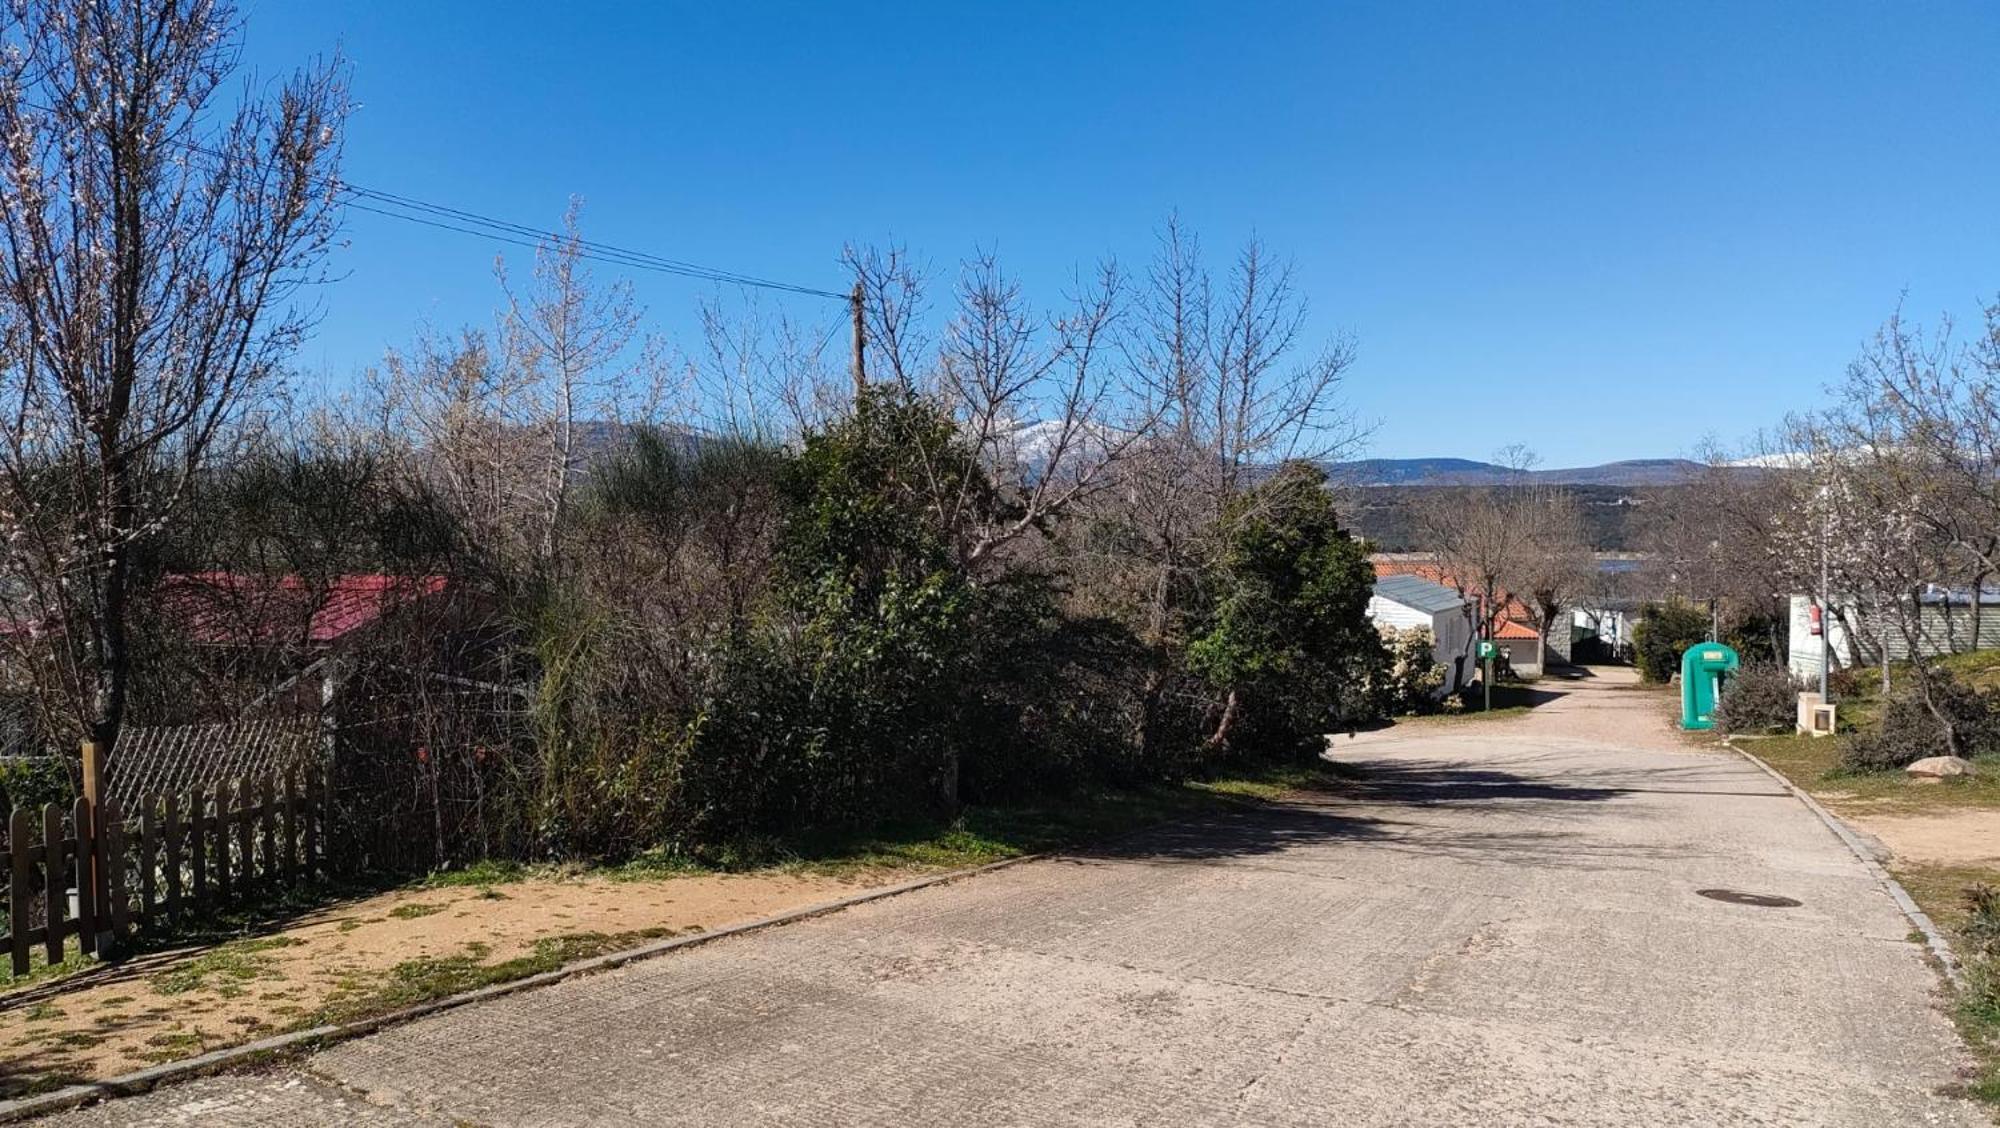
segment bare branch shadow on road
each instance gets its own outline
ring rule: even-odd
[[[1329,792],[1301,794],[1279,803],[1162,826],[1069,856],[1084,861],[1200,862],[1258,858],[1291,853],[1310,859],[1314,848],[1344,842],[1367,848],[1507,865],[1590,870],[1641,868],[1644,860],[1686,854],[1686,845],[1608,840],[1580,821],[1593,806],[1634,794],[1765,797],[1776,792],[1714,789],[1718,781],[1706,767],[1571,772],[1568,778],[1459,761],[1398,759],[1345,761],[1357,774]],[[1491,813],[1492,819],[1435,816],[1444,809]]]
[[[1211,860],[1275,854],[1340,841],[1385,841],[1397,834],[1397,823],[1347,806],[1337,807],[1313,797],[1161,825],[1113,842],[1071,852],[1068,856],[1101,860]]]
[[[1398,805],[1423,806],[1444,803],[1530,801],[1573,802],[1600,802],[1620,797],[1631,790],[1623,786],[1553,779],[1542,775],[1527,775],[1496,767],[1471,767],[1461,761],[1397,759],[1341,761],[1358,772],[1343,793],[1346,798],[1384,802]]]

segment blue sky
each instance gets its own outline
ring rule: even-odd
[[[247,59],[268,73],[339,45],[352,62],[355,99],[346,171],[351,182],[526,222],[554,225],[571,193],[585,197],[587,236],[733,270],[843,290],[837,255],[845,242],[905,242],[942,272],[974,246],[992,247],[1034,293],[1053,297],[1075,269],[1108,254],[1141,268],[1162,218],[1175,209],[1219,253],[1253,233],[1294,260],[1316,333],[1352,332],[1360,347],[1347,392],[1354,410],[1376,424],[1370,455],[1480,457],[1522,441],[1555,466],[1687,452],[1706,433],[1733,440],[1812,400],[1905,293],[1910,314],[1971,316],[2000,289],[2000,5],[1979,3],[1175,4],[657,4],[262,0],[248,5]],[[491,322],[493,244],[356,213],[303,366],[317,378],[343,382],[420,326]],[[702,284],[648,276],[634,279],[655,329],[688,341]],[[813,298],[764,299],[831,325],[839,307]]]

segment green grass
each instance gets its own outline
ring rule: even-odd
[[[1934,781],[1915,779],[1900,771],[1853,772],[1842,766],[1841,758],[1847,736],[1818,737],[1791,734],[1741,742],[1742,746],[1794,782],[1837,809],[1850,807],[1878,814],[1916,814],[1957,809],[2000,807],[2000,755],[1981,755],[1974,760],[1978,776]]]
[[[1484,710],[1476,701],[1463,712],[1433,714],[1411,719],[1419,722],[1451,724],[1525,716],[1533,711],[1534,706],[1525,704],[1497,705],[1491,710]]]
[[[273,950],[297,945],[304,942],[294,937],[276,935],[241,939],[228,942],[151,977],[150,984],[159,994],[174,995],[212,988],[225,997],[237,997],[245,992],[244,984],[253,980],[275,978],[274,961],[264,954]]]
[[[835,876],[888,868],[954,868],[992,863],[1025,854],[1042,853],[1125,835],[1163,822],[1271,800],[1292,791],[1335,788],[1348,771],[1329,762],[1237,772],[1215,778],[1127,789],[1108,789],[1046,802],[967,807],[957,819],[942,824],[916,822],[879,828],[869,832],[810,836],[763,860],[786,871]]]
[[[410,920],[423,918],[443,911],[447,907],[441,903],[408,902],[391,908],[387,914],[391,919]]]
[[[559,867],[536,867],[517,862],[484,860],[456,868],[436,871],[417,884],[424,888],[447,888],[494,885],[514,882],[553,871]]]
[[[24,975],[0,981],[10,991],[49,981],[66,978],[98,966],[100,961],[81,952],[77,938],[71,937],[64,942],[63,958],[54,964],[48,962],[44,946],[38,944],[30,950],[30,970]]]
[[[529,954],[496,963],[484,963],[490,949],[484,943],[470,943],[455,956],[410,959],[375,977],[346,979],[320,1009],[295,1022],[297,1028],[357,1021],[473,990],[559,969],[572,962],[634,947],[647,941],[675,935],[673,928],[653,928],[612,934],[589,932],[538,939]]]

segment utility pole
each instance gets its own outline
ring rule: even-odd
[[[865,321],[864,292],[862,283],[857,279],[852,288],[849,299],[852,322],[852,374],[857,405],[866,385],[865,362],[866,332]]]
[[[1832,621],[1830,587],[1829,544],[1831,520],[1831,510],[1828,506],[1823,515],[1821,540],[1820,611],[1820,698],[1822,703],[1829,702],[1830,637]],[[1822,485],[1821,496],[1825,498],[1826,490]]]

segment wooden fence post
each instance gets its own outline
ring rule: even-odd
[[[276,814],[273,783],[271,777],[265,776],[259,782],[257,790],[261,849],[260,888],[267,897],[281,888],[280,883],[277,850]]]
[[[96,879],[95,881],[93,806],[87,796],[79,796],[72,807],[72,824],[74,835],[74,875],[77,900],[76,926],[81,952],[94,955],[97,951]]]
[[[254,895],[256,874],[255,863],[255,830],[254,791],[251,779],[244,778],[237,781],[235,817],[239,851],[236,888],[239,900],[247,900]]]
[[[209,837],[208,809],[209,797],[206,790],[198,785],[191,793],[189,853],[191,861],[191,895],[194,909],[205,914],[211,905],[216,879],[210,874],[208,853]]]
[[[30,808],[18,807],[12,811],[9,824],[10,870],[9,905],[12,970],[16,977],[28,974],[30,955],[28,920],[32,898],[31,885],[34,873],[31,854],[35,836],[33,812]]]
[[[165,901],[163,917],[175,925],[185,922],[187,909],[182,900],[181,846],[182,828],[178,796],[170,792],[163,797]]]
[[[284,882],[288,887],[296,883],[298,870],[296,862],[299,799],[296,771],[287,767],[283,775],[282,790],[282,833],[281,867]]]
[[[317,801],[319,796],[318,775],[315,769],[309,767],[305,770],[304,777],[302,871],[304,878],[309,881],[316,875],[317,857],[319,810]]]
[[[140,798],[138,869],[140,884],[140,909],[139,920],[141,928],[158,925],[158,888],[156,862],[158,856],[159,828],[156,819],[156,800],[152,795]]]
[[[96,741],[85,741],[82,745],[83,808],[88,810],[76,819],[78,859],[79,906],[83,899],[82,886],[88,882],[94,910],[93,923],[97,930],[88,949],[102,957],[108,957],[113,932],[111,914],[105,911],[109,901],[109,871],[112,861],[106,854],[98,814],[107,797],[105,774],[105,755],[110,749]],[[84,828],[87,823],[91,832],[86,836]]]
[[[109,958],[126,938],[130,929],[130,907],[127,882],[126,843],[123,813],[115,799],[107,799],[96,813],[99,871],[102,883],[99,905],[99,958]]]
[[[50,966],[61,962],[63,940],[66,930],[63,922],[68,906],[69,870],[69,856],[65,849],[64,814],[58,805],[52,803],[43,805],[44,860],[44,895],[47,900],[45,950]],[[80,946],[89,942],[80,937]]]

